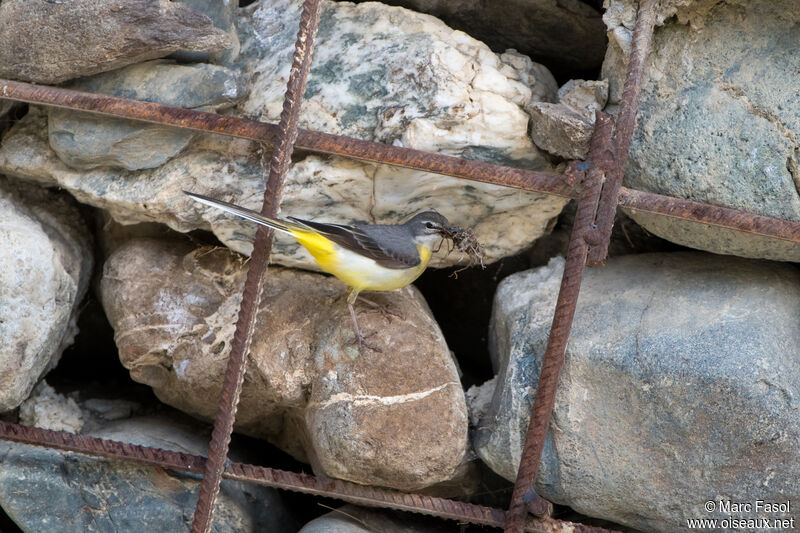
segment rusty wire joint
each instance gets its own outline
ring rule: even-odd
[[[585,265],[599,266],[605,263],[617,206],[669,217],[800,243],[800,223],[622,187],[622,176],[632,140],[645,63],[652,39],[657,0],[640,0],[630,59],[616,126],[610,116],[598,111],[588,160],[571,162],[562,175],[507,167],[298,128],[299,109],[309,68],[320,10],[320,0],[305,0],[280,125],[152,103],[0,79],[0,98],[71,109],[249,139],[274,146],[261,213],[273,217],[279,205],[283,183],[293,149],[329,154],[536,192],[579,199],[556,308],[544,358],[518,474],[508,511],[415,494],[411,494],[226,461],[252,330],[261,295],[259,290],[271,248],[272,234],[266,228],[258,227],[207,460],[203,457],[0,422],[0,439],[139,463],[203,475],[192,531],[206,533],[210,528],[220,479],[227,478],[339,499],[357,504],[395,509],[496,527],[505,527],[508,532],[604,532],[608,530],[552,519],[552,504],[535,493],[534,482],[543,449]]]

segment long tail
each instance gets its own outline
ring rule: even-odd
[[[257,212],[252,210],[206,196],[184,190],[183,192],[199,202],[219,209],[257,223],[294,236],[294,231],[302,227],[297,225],[278,220],[265,217]]]

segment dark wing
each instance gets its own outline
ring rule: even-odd
[[[381,266],[392,269],[403,269],[418,266],[421,260],[418,251],[406,227],[400,226],[386,226],[382,225],[360,226],[353,226],[315,222],[289,217],[293,221],[310,228],[322,234],[344,248],[374,260]]]

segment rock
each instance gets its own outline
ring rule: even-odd
[[[326,3],[301,118],[301,127],[536,170],[554,169],[527,136],[528,117],[522,107],[538,98],[555,99],[557,86],[545,68],[516,53],[494,54],[486,46],[431,17],[379,4]],[[201,135],[180,153],[158,168],[131,172],[108,169],[77,171],[63,164],[43,140],[46,119],[34,109],[7,134],[0,149],[0,172],[65,188],[81,201],[108,210],[119,223],[162,222],[179,231],[210,229],[228,247],[249,255],[256,226],[190,200],[181,191],[185,189],[259,209],[265,184],[259,146],[248,141]],[[481,242],[487,244],[488,262],[517,253],[543,233],[565,203],[564,199],[403,169],[326,156],[300,155],[288,174],[280,211],[285,214],[313,220],[339,222],[400,222],[422,210],[435,208],[460,226],[473,228]],[[278,122],[300,11],[300,0],[280,0],[248,7],[239,22],[243,45],[240,60],[251,82],[248,99],[233,112]],[[315,268],[313,262],[290,237],[277,238],[272,260],[283,265]],[[458,253],[436,259],[438,266],[464,261]]]
[[[72,398],[68,398],[58,393],[43,380],[35,387],[31,396],[21,404],[19,414],[21,424],[58,431],[65,431],[73,433],[79,433],[83,426],[83,421],[80,408]]]
[[[310,461],[317,473],[362,483],[414,490],[453,478],[467,449],[467,414],[457,369],[444,340],[421,295],[413,288],[370,295],[370,299],[405,314],[406,320],[389,319],[359,308],[359,327],[383,353],[350,346],[353,334],[343,283],[319,274],[272,267],[268,272],[237,418],[237,430],[272,442],[302,460]],[[122,363],[130,370],[132,379],[151,386],[160,400],[199,418],[214,418],[245,277],[244,258],[221,248],[195,248],[181,241],[134,240],[117,248],[105,265],[101,287],[103,303],[113,328]]]
[[[0,6],[0,42],[5,43],[0,49],[0,77],[46,84],[55,84],[74,78],[90,75],[165,56],[179,50],[213,52],[232,47],[230,40],[224,32],[213,27],[210,19],[180,4],[166,0],[110,0],[98,3],[92,0],[71,0],[67,2],[46,2],[34,0],[5,0]]]
[[[536,145],[552,154],[568,159],[585,159],[588,154],[594,123],[562,104],[543,103],[539,102],[526,107],[531,117],[531,137]]]
[[[5,250],[0,256],[0,335],[0,352],[0,413],[14,408],[27,398],[40,378],[56,365],[64,349],[71,344],[77,331],[76,322],[80,304],[87,288],[92,269],[92,248],[90,235],[75,204],[67,195],[54,193],[34,186],[18,184],[0,176],[0,249]]]
[[[158,468],[7,442],[0,442],[0,506],[19,527],[25,532],[56,531],[65,533],[91,531],[188,531],[197,498],[198,481],[187,475]],[[242,533],[251,531],[288,532],[297,530],[275,490],[249,483],[223,480],[216,507],[213,531],[221,533]],[[152,415],[109,423],[102,429],[92,432],[93,436],[195,454],[206,454],[209,433],[198,424],[174,415]]]
[[[514,48],[542,62],[564,71],[592,71],[599,67],[606,44],[605,36],[599,12],[585,2],[578,0],[510,0],[502,3],[484,2],[477,0],[388,0],[388,4],[399,5],[430,14],[443,19],[445,23],[486,43],[495,50]]]
[[[724,511],[707,512],[702,508],[706,501],[775,502],[797,499],[800,470],[795,459],[800,451],[800,375],[797,371],[800,341],[800,272],[792,266],[689,252],[612,257],[605,268],[586,270],[536,486],[538,494],[587,515],[604,518],[644,531],[683,531],[688,518],[725,518]],[[492,403],[473,442],[478,455],[503,477],[514,479],[532,402],[532,389],[537,379],[556,300],[563,260],[555,258],[549,266],[506,277],[497,292],[493,320],[493,357],[499,373]],[[746,517],[766,516],[755,510]]]
[[[236,24],[238,16],[239,3],[235,1],[203,0],[176,0],[180,3],[199,13],[205,15],[211,19],[215,27],[225,31],[232,45],[229,49],[219,52],[202,52],[180,51],[170,56],[177,60],[191,63],[210,62],[226,64],[234,60],[238,55],[240,47]]]
[[[113,166],[133,170],[158,167],[183,150],[195,135],[193,131],[54,108],[50,108],[48,124],[49,144],[63,162],[76,169],[89,169],[105,166]],[[208,64],[178,65],[166,60],[154,60],[79,80],[69,87],[81,91],[119,96],[186,108],[215,111],[229,107],[243,95],[243,82],[238,73],[223,67]]]
[[[449,523],[406,513],[357,507],[353,505],[346,505],[342,507],[313,520],[305,525],[299,533],[367,533],[380,532],[403,533],[440,533],[454,531]]]
[[[609,85],[607,80],[570,80],[561,87],[558,91],[558,98],[559,102],[588,120],[594,122],[595,114],[596,110],[603,110],[608,100]]]
[[[588,154],[595,121],[595,111],[604,109],[608,96],[608,81],[569,80],[558,92],[559,103],[533,102],[524,107],[531,117],[531,138],[538,147],[554,155],[567,159],[585,159]]]
[[[630,187],[800,222],[800,174],[797,170],[800,159],[800,102],[796,97],[794,73],[800,68],[800,58],[795,52],[796,24],[800,23],[800,17],[792,1],[668,2],[660,17],[673,16],[655,31],[653,49],[646,66],[636,131],[625,174],[625,184]],[[719,253],[800,262],[800,246],[673,219],[631,212],[632,218],[653,233],[680,244]],[[631,2],[614,2],[609,8],[607,19],[612,37],[603,70],[611,85],[611,104],[618,103],[629,46]]]

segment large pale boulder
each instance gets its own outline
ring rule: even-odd
[[[670,253],[612,257],[605,268],[586,270],[536,485],[537,493],[587,515],[603,518],[644,531],[669,532],[686,531],[688,518],[789,519],[793,514],[755,508],[755,501],[778,503],[800,499],[800,467],[796,459],[800,450],[800,271],[793,266],[696,253]],[[511,481],[515,478],[558,290],[564,260],[555,259],[547,266],[509,276],[498,287],[492,321],[492,353],[498,373],[496,380],[469,394],[480,417],[474,443],[477,453],[491,468]],[[726,512],[721,502],[752,502],[752,511]],[[494,392],[490,405],[480,399]]]
[[[215,28],[209,18],[178,3],[165,0],[108,0],[101,2],[90,0],[49,1],[35,0],[4,0],[0,6],[0,77],[46,84],[56,84],[70,79],[106,71],[147,60],[166,56],[175,51],[219,52],[234,45],[224,31]]]
[[[631,187],[800,222],[800,101],[796,96],[797,72],[800,67],[800,56],[796,53],[798,14],[794,0],[737,0],[725,2],[677,0],[662,4],[658,19],[665,24],[655,30],[652,52],[646,64],[637,128],[625,174],[625,184]],[[631,217],[651,232],[677,243],[718,253],[800,262],[800,245],[793,244],[632,211]],[[635,1],[611,1],[605,18],[612,37],[602,72],[611,84],[611,104],[619,101],[630,43]]]
[[[467,422],[465,402],[456,367],[440,331],[420,294],[413,288],[371,295],[371,299],[405,315],[404,319],[385,317],[357,303],[360,328],[382,352],[352,346],[353,326],[346,306],[345,287],[337,280],[319,274],[272,267],[267,274],[237,417],[237,430],[272,441],[302,460],[310,461],[316,472],[361,483],[414,490],[453,478],[467,451]],[[135,380],[151,386],[161,400],[199,418],[212,419],[215,414],[245,277],[245,258],[222,248],[197,248],[182,242],[134,240],[117,248],[105,265],[101,287],[104,307],[114,329],[121,360]]]
[[[523,107],[534,101],[555,100],[557,85],[547,69],[516,53],[494,54],[488,47],[430,16],[380,4],[325,3],[301,119],[302,127],[387,143],[536,170],[554,169],[527,135],[528,117]],[[211,230],[230,248],[248,255],[255,230],[254,225],[193,202],[181,192],[186,189],[257,208],[263,196],[264,172],[260,145],[244,141],[202,135],[158,168],[136,171],[102,168],[78,170],[61,161],[47,145],[47,119],[33,109],[6,137],[0,149],[0,171],[22,178],[62,186],[83,202],[107,209],[119,223],[160,221],[181,232],[199,228]],[[335,222],[399,222],[422,210],[435,208],[459,226],[472,227],[486,247],[488,262],[521,251],[543,233],[565,203],[565,199],[386,166],[362,163],[336,157],[300,156],[288,174],[281,206],[282,213],[307,219]],[[248,96],[232,113],[278,122],[300,11],[300,0],[281,0],[248,6],[239,22],[242,39],[241,66],[251,80]],[[315,267],[291,238],[278,237],[272,259],[287,266]],[[460,257],[455,254],[437,259],[437,265],[456,263]]]
[[[77,331],[76,322],[80,304],[88,286],[93,264],[91,238],[75,202],[65,194],[54,193],[29,184],[18,184],[0,175],[0,256],[0,374],[0,413],[14,408],[26,399],[39,379],[56,365],[64,349],[71,344]]]

